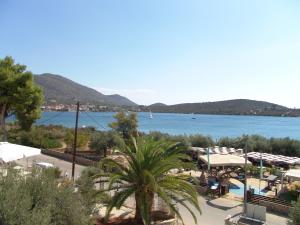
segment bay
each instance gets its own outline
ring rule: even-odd
[[[213,115],[184,114],[164,113],[153,113],[153,118],[149,119],[149,113],[145,112],[139,112],[138,117],[139,131],[145,132],[158,131],[175,135],[184,134],[198,134],[209,135],[215,139],[228,136],[229,137],[238,137],[244,134],[256,134],[268,137],[275,137],[279,138],[288,137],[300,140],[300,118],[286,117],[254,116]],[[113,112],[80,112],[79,121],[79,126],[92,126],[99,130],[109,130],[108,124],[114,121],[113,115],[116,114]],[[43,112],[42,118],[37,121],[36,124],[49,124],[62,125],[68,127],[74,127],[75,121],[75,112]]]

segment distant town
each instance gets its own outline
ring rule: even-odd
[[[133,106],[132,107],[128,106],[125,107],[121,106],[108,106],[104,105],[86,104],[81,104],[80,107],[80,111],[99,112],[115,112],[125,109],[129,111],[131,111],[138,112],[142,110],[139,107]],[[72,112],[76,111],[76,104],[46,104],[48,105],[44,105],[41,107],[42,111],[48,112],[55,111],[67,111]]]

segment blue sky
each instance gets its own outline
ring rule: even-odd
[[[33,73],[43,73],[47,72],[63,75],[77,82],[94,88],[106,94],[117,93],[124,95],[140,104],[148,104],[159,102],[170,104],[186,102],[197,102],[244,98],[270,101],[292,107],[300,107],[300,1],[296,0],[279,1],[275,0],[215,0],[211,1],[191,0],[42,0],[0,0],[0,58],[10,54],[19,62],[27,65]]]

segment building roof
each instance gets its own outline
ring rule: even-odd
[[[247,157],[255,160],[259,160],[262,159],[263,161],[267,161],[273,163],[282,163],[290,165],[300,164],[300,158],[296,157],[292,157],[280,155],[276,155],[265,153],[253,152],[251,152],[247,154]]]
[[[41,154],[41,150],[39,149],[21,145],[13,144],[6,142],[0,142],[0,161],[4,161],[6,163],[20,159],[25,158],[23,157],[28,157]]]
[[[191,150],[198,153],[203,154],[207,154],[208,150],[210,154],[233,154],[237,153],[240,154],[244,151],[241,149],[230,148],[224,147],[215,146],[213,147],[206,148],[196,147],[191,147],[190,150]]]
[[[213,155],[209,155],[210,166],[214,167],[219,166],[241,166],[245,164],[245,159],[242,157],[234,155],[230,155],[212,154]],[[203,155],[198,157],[198,158],[206,164],[208,164],[208,156],[206,155]],[[251,164],[250,160],[246,162],[249,164]]]

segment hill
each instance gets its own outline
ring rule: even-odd
[[[62,76],[46,73],[39,75],[35,75],[34,78],[35,82],[43,89],[46,103],[48,103],[52,101],[56,101],[57,103],[72,104],[78,100],[83,103],[99,104],[103,105],[118,106],[136,106],[136,104],[128,99],[122,96],[118,95],[105,95],[91,88],[84,86],[66,78]]]
[[[186,103],[173,105],[169,105],[155,104],[148,106],[148,110],[155,112],[183,113],[208,114],[233,115],[257,115],[280,116],[300,116],[300,111],[292,109],[279,105],[267,102],[261,101],[257,101],[245,99],[234,99],[236,100],[219,101],[215,102],[195,103]]]
[[[153,104],[148,106],[148,107],[153,108],[162,107],[166,107],[167,105],[163,103],[155,103]]]

